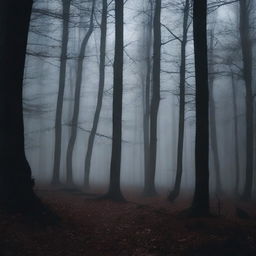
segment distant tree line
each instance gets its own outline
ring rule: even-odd
[[[195,188],[193,200],[189,213],[194,216],[210,216],[209,159],[211,148],[215,178],[215,192],[218,196],[224,192],[222,183],[216,117],[216,105],[214,91],[216,80],[222,76],[229,77],[232,85],[234,120],[234,152],[236,160],[234,174],[235,180],[234,193],[247,200],[252,198],[253,190],[255,143],[255,89],[253,75],[253,52],[255,40],[252,26],[254,3],[250,0],[228,1],[187,0],[177,1],[164,1],[179,9],[182,14],[181,34],[177,35],[166,25],[162,24],[161,16],[164,6],[162,0],[144,0],[146,18],[143,37],[144,46],[144,72],[142,77],[144,173],[144,183],[143,196],[157,196],[155,181],[157,157],[158,114],[161,101],[161,70],[162,46],[177,41],[180,47],[179,52],[178,88],[179,110],[177,156],[174,187],[170,188],[168,199],[173,202],[180,194],[183,168],[184,136],[188,94],[189,89],[187,79],[188,70],[187,59],[187,46],[190,39],[190,30],[193,31],[193,73],[195,80],[193,100],[195,111]],[[104,197],[119,201],[125,201],[120,185],[122,141],[123,75],[124,57],[124,8],[126,1],[91,0],[87,1],[61,0],[62,13],[55,13],[40,9],[34,9],[34,14],[51,16],[61,20],[62,25],[59,64],[57,102],[55,112],[55,140],[52,185],[61,185],[60,173],[63,138],[63,122],[64,94],[66,87],[68,51],[72,5],[85,6],[84,11],[88,21],[79,23],[79,29],[83,31],[79,54],[74,60],[76,65],[74,94],[70,131],[66,156],[66,185],[70,187],[74,186],[73,171],[73,155],[79,123],[81,88],[84,81],[83,72],[88,43],[96,27],[100,29],[99,76],[97,101],[84,159],[84,189],[90,190],[91,161],[103,103],[105,80],[107,34],[110,12],[114,10],[115,33],[115,43],[113,69],[113,83],[112,143],[109,190]],[[35,204],[38,200],[33,190],[34,183],[24,149],[24,134],[22,96],[22,88],[27,42],[32,6],[32,1],[26,0],[12,1],[4,0],[0,12],[0,46],[1,130],[1,140],[0,201],[1,207],[17,209],[28,208]],[[214,22],[210,17],[222,6],[236,6],[238,10],[238,27],[240,40],[235,48],[222,49],[217,47],[216,39],[218,36],[214,28]],[[237,108],[237,85],[239,79],[243,81],[245,92],[246,168],[242,172],[239,155]],[[162,29],[167,30],[171,38],[164,43],[162,39]],[[241,174],[246,176],[240,192]],[[240,57],[234,56],[234,51],[240,51]],[[240,66],[239,72],[235,72],[236,66]],[[226,54],[218,55],[224,49]]]

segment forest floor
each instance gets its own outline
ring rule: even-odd
[[[181,199],[172,204],[162,197],[157,197],[149,199],[135,198],[132,193],[127,195],[128,203],[118,203],[107,200],[91,200],[84,194],[75,190],[66,191],[59,189],[40,188],[36,191],[40,197],[60,217],[60,221],[54,225],[43,225],[29,220],[19,215],[6,215],[0,214],[0,256],[77,256],[163,256],[172,255],[177,256],[181,255],[186,256],[239,256],[256,256],[256,208],[255,203],[238,203],[228,199],[218,202],[212,202],[212,210],[222,215],[218,217],[202,218],[197,219],[182,217],[177,213],[189,206],[191,200]],[[240,207],[249,213],[250,217],[238,213],[238,218],[236,207]]]

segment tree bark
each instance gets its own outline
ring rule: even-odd
[[[207,0],[194,0],[193,13],[194,44],[195,60],[196,88],[196,131],[195,154],[195,163],[196,177],[195,191],[191,209],[192,215],[199,216],[205,216],[209,215],[209,100],[208,77],[207,43]]]
[[[89,187],[89,178],[93,148],[95,138],[96,134],[101,111],[104,91],[105,77],[105,67],[106,51],[106,47],[107,25],[107,17],[108,5],[107,0],[102,0],[102,7],[101,28],[101,32],[100,53],[100,57],[99,78],[99,85],[97,103],[95,114],[94,116],[92,129],[89,138],[87,151],[85,159],[85,168],[84,185],[87,190]]]
[[[54,161],[53,174],[52,183],[55,185],[60,183],[60,163],[61,159],[62,131],[62,116],[64,97],[65,84],[66,74],[67,52],[68,43],[69,35],[69,26],[70,10],[71,0],[62,0],[62,4],[63,8],[62,12],[63,18],[62,39],[61,54],[60,64],[59,81],[59,89],[58,94],[56,111],[55,126],[55,138]]]
[[[33,207],[36,198],[33,191],[34,182],[31,176],[31,170],[25,155],[24,144],[24,130],[22,104],[22,92],[25,58],[28,32],[30,20],[32,4],[32,0],[15,0],[13,1],[5,0],[1,2],[0,17],[0,105],[1,103],[0,112],[0,160],[1,164],[0,171],[0,206],[2,209],[23,210]]]
[[[71,124],[71,134],[67,150],[67,184],[68,186],[72,186],[74,182],[73,181],[73,174],[72,167],[73,153],[76,139],[77,135],[77,130],[79,114],[80,106],[81,90],[82,82],[83,68],[85,52],[87,45],[94,28],[94,17],[95,1],[97,0],[93,0],[92,5],[89,28],[82,42],[78,59],[78,65],[76,81],[75,88],[75,92],[74,107],[72,119]]]
[[[108,192],[106,196],[111,199],[117,201],[123,201],[124,199],[120,187],[121,161],[121,151],[122,147],[121,143],[122,139],[122,109],[123,87],[123,53],[124,41],[123,26],[123,14],[124,10],[123,9],[124,5],[123,0],[116,0],[115,3],[115,48],[114,67],[113,90],[113,130],[112,151],[111,160],[110,179],[110,183]]]

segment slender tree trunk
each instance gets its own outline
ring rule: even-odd
[[[65,84],[66,74],[67,52],[69,33],[69,26],[70,8],[71,0],[62,0],[63,12],[62,10],[63,21],[62,36],[61,57],[60,61],[59,84],[59,89],[58,93],[56,113],[55,124],[55,138],[54,161],[53,174],[52,183],[56,185],[60,183],[60,165],[61,157],[62,123],[62,116],[64,97]]]
[[[194,44],[195,60],[196,86],[196,131],[195,154],[195,162],[196,178],[195,191],[191,209],[191,214],[197,216],[205,216],[209,215],[209,101],[208,78],[207,42],[207,0],[194,0],[193,13]]]
[[[246,176],[244,188],[242,197],[246,200],[251,199],[252,194],[253,174],[253,103],[252,80],[252,42],[250,36],[250,26],[249,22],[250,18],[250,1],[246,0],[240,0],[240,31],[241,43],[243,59],[243,75],[245,83],[246,95]]]
[[[181,183],[183,168],[183,151],[184,139],[185,117],[185,95],[186,73],[186,47],[187,43],[188,23],[190,3],[190,0],[186,0],[185,5],[183,12],[184,13],[183,20],[183,37],[181,43],[181,53],[180,76],[180,82],[179,87],[180,91],[179,93],[180,97],[179,108],[179,131],[178,138],[177,159],[177,163],[176,176],[174,188],[170,193],[168,197],[169,201],[174,201],[178,196],[180,192]]]
[[[78,65],[76,81],[75,88],[75,93],[74,106],[73,115],[71,123],[71,135],[68,146],[67,151],[67,185],[72,186],[73,184],[73,178],[72,165],[73,153],[76,139],[77,135],[77,130],[79,114],[80,106],[81,91],[82,81],[83,68],[85,52],[87,45],[94,28],[94,15],[95,1],[97,0],[93,0],[92,5],[89,28],[82,42],[78,59]]]
[[[113,129],[112,152],[111,160],[110,179],[110,183],[108,192],[106,196],[107,197],[113,200],[119,201],[123,201],[124,199],[121,192],[120,185],[121,163],[121,153],[122,129],[122,109],[123,87],[123,49],[124,45],[123,40],[123,7],[124,5],[123,0],[116,0],[115,3],[115,47],[114,68],[113,91]]]
[[[29,25],[32,5],[32,0],[15,0],[13,1],[5,0],[1,2],[0,17],[0,108],[0,160],[1,164],[0,171],[0,208],[10,210],[27,210],[33,207],[36,198],[33,191],[34,182],[31,176],[31,170],[25,155],[24,144],[24,130],[22,106],[22,92],[25,58]]]
[[[255,132],[254,135],[254,164],[253,168],[255,174],[256,172],[256,139]],[[256,110],[256,92],[255,92],[253,97],[254,111]],[[254,132],[256,131],[256,118],[254,113]]]
[[[214,82],[212,78],[209,78],[209,84],[210,108],[210,133],[211,145],[213,156],[214,168],[216,177],[215,192],[217,195],[221,193],[222,193],[222,189],[220,171],[220,163],[218,151],[217,131],[216,122],[216,110],[214,98],[213,93],[213,84]]]
[[[238,123],[237,98],[236,87],[235,83],[234,76],[233,72],[231,70],[232,90],[232,95],[233,103],[232,101],[233,106],[234,120],[234,137],[235,149],[234,147],[235,153],[235,166],[236,170],[235,187],[235,194],[238,195],[239,193],[239,189],[240,173],[240,169],[239,150],[239,146],[238,135],[239,137],[238,128]]]
[[[149,165],[150,153],[150,129],[149,131],[150,125],[150,98],[151,80],[152,52],[152,30],[153,24],[152,19],[153,5],[152,1],[149,1],[150,9],[150,14],[148,18],[148,22],[146,30],[147,30],[146,37],[147,42],[146,43],[147,47],[146,52],[146,64],[147,66],[146,71],[146,75],[145,88],[143,88],[143,94],[144,98],[143,103],[144,104],[143,108],[143,125],[144,147],[144,194],[146,195],[146,189],[149,183],[150,177]]]
[[[97,103],[96,109],[94,117],[92,129],[89,138],[87,151],[85,159],[85,171],[84,182],[85,188],[89,188],[89,178],[93,148],[95,138],[96,134],[101,111],[103,98],[105,79],[105,69],[106,47],[107,25],[107,17],[108,5],[107,0],[102,0],[102,7],[101,28],[101,32],[100,53],[100,57],[99,78],[99,85]]]
[[[214,71],[214,61],[213,50],[214,52],[213,45],[214,40],[213,42],[214,37],[213,32],[211,29],[210,37],[209,62],[209,69],[210,73],[209,78],[209,101],[210,121],[210,137],[211,145],[213,156],[214,168],[216,177],[216,181],[215,190],[216,195],[222,193],[221,177],[220,172],[220,163],[218,151],[217,131],[216,122],[216,110],[214,96],[214,82],[215,78]]]
[[[152,96],[150,114],[150,162],[149,171],[150,169],[149,177],[149,181],[145,188],[145,194],[148,196],[153,196],[156,194],[155,183],[156,162],[157,150],[157,126],[158,114],[160,99],[160,75],[161,53],[161,0],[155,0],[155,8],[153,28],[154,32],[153,55],[153,71]]]

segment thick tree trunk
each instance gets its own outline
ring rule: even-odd
[[[156,162],[157,152],[157,128],[158,114],[160,99],[160,75],[161,53],[161,0],[155,0],[155,10],[153,28],[154,32],[153,55],[153,67],[152,96],[150,114],[150,152],[149,179],[148,183],[145,188],[145,195],[149,196],[153,196],[156,194],[155,183]]]
[[[209,78],[209,100],[210,122],[210,138],[213,157],[214,168],[216,177],[215,186],[215,191],[216,195],[218,195],[222,193],[221,177],[220,172],[220,163],[218,151],[217,131],[216,120],[216,110],[214,96],[214,82],[215,78],[214,71],[214,57],[213,53],[214,49],[213,50],[214,37],[213,32],[211,29],[210,38],[209,59],[209,69],[210,73]]]
[[[145,88],[143,88],[143,125],[144,147],[144,193],[146,196],[146,189],[149,183],[150,175],[149,165],[150,153],[150,129],[149,131],[150,125],[150,96],[151,82],[152,52],[152,36],[153,18],[152,20],[153,4],[151,0],[149,4],[150,6],[150,13],[148,18],[148,22],[146,30],[147,30],[146,35],[146,43],[147,47],[146,52],[146,75]]]
[[[94,116],[92,129],[89,138],[87,151],[85,159],[85,169],[84,184],[86,189],[90,188],[89,187],[89,178],[93,148],[95,138],[96,134],[101,111],[104,91],[105,77],[105,69],[106,47],[107,25],[107,17],[108,5],[107,0],[102,0],[102,7],[101,28],[101,32],[100,53],[100,57],[99,78],[99,85],[97,103],[95,114]]]
[[[62,12],[63,18],[62,39],[61,54],[60,64],[59,81],[59,89],[58,94],[56,111],[55,126],[55,138],[54,161],[53,174],[52,183],[55,185],[60,183],[60,163],[61,159],[62,131],[62,116],[64,97],[65,84],[66,74],[67,52],[68,43],[69,35],[69,26],[70,8],[71,0],[62,0],[62,4],[63,8]]]
[[[122,109],[123,87],[123,46],[124,48],[123,38],[124,34],[123,33],[123,7],[124,5],[123,0],[116,0],[115,3],[115,46],[114,69],[113,92],[113,129],[112,152],[111,160],[110,179],[110,183],[108,192],[106,196],[107,197],[113,200],[119,201],[123,201],[124,199],[121,192],[120,185],[121,164],[121,160],[122,124]]]
[[[185,117],[185,95],[186,73],[186,47],[187,43],[188,23],[190,3],[189,4],[190,0],[186,0],[185,5],[183,12],[184,13],[183,20],[183,35],[181,43],[181,53],[180,76],[180,80],[179,89],[180,89],[179,93],[180,97],[179,108],[179,127],[177,155],[177,163],[176,176],[174,188],[170,193],[168,197],[169,201],[174,201],[178,196],[180,192],[181,183],[183,168],[183,151],[184,139]]]
[[[241,43],[243,59],[243,75],[245,83],[246,95],[246,155],[246,176],[244,188],[242,197],[246,200],[251,199],[252,194],[253,174],[253,102],[252,79],[252,43],[250,35],[250,26],[249,22],[250,18],[250,5],[249,1],[245,0],[240,0],[240,31]]]
[[[68,144],[67,153],[67,185],[72,187],[73,183],[73,177],[72,164],[73,154],[77,133],[78,120],[79,116],[80,104],[81,91],[82,81],[83,68],[85,52],[87,45],[94,28],[94,21],[93,23],[94,18],[95,0],[93,0],[92,5],[89,28],[82,42],[78,59],[78,65],[76,81],[75,87],[75,91],[74,106],[73,115],[71,123],[71,136]]]
[[[196,178],[195,191],[191,209],[191,214],[197,216],[205,216],[209,215],[209,101],[208,78],[208,70],[207,47],[207,0],[194,0],[193,13],[194,44],[195,58],[196,88],[196,131],[195,154],[195,162]]]
[[[27,39],[31,12],[32,4],[32,0],[15,0],[13,1],[5,0],[1,2],[0,17],[0,105],[1,103],[0,112],[0,161],[1,165],[0,170],[0,208],[7,209],[18,210],[31,208],[36,199],[33,190],[34,183],[31,175],[31,170],[25,156],[24,145],[24,130],[22,106],[22,89]]]

